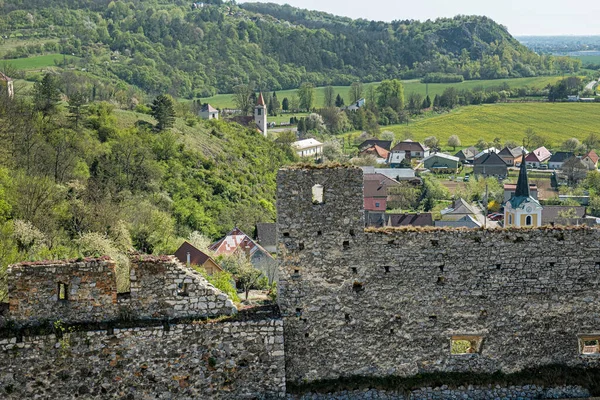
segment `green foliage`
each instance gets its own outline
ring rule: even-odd
[[[195,270],[202,274],[207,281],[218,289],[227,294],[232,301],[236,303],[240,303],[240,299],[233,283],[234,281],[233,276],[229,273],[224,271],[222,272],[217,272],[212,275],[208,275],[202,267],[194,266],[193,267]]]
[[[157,130],[162,131],[169,128],[173,127],[175,120],[175,115],[174,102],[171,96],[167,95],[159,95],[153,102],[151,106],[151,115],[158,121],[157,126]]]
[[[305,82],[300,85],[298,90],[299,106],[303,110],[310,111],[314,105],[315,99],[314,85],[311,83]]]
[[[33,97],[35,106],[35,110],[41,112],[44,116],[48,116],[54,114],[60,101],[60,94],[58,78],[55,74],[47,73],[40,82],[35,82],[33,90]]]

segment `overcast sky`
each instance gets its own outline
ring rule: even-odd
[[[506,26],[512,35],[600,35],[600,0],[499,0],[495,1],[481,0],[368,0],[269,0],[281,4],[286,3],[296,7],[325,11],[333,14],[357,18],[386,21],[408,19],[426,20],[441,17],[452,17],[459,14],[472,15],[485,15]]]

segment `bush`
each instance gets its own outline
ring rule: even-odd
[[[429,73],[420,81],[423,83],[458,83],[464,81],[464,76],[455,74],[437,73]]]
[[[201,274],[211,284],[229,296],[229,297],[233,302],[237,303],[241,302],[233,283],[234,282],[233,278],[231,274],[227,272],[218,272],[212,275],[208,275],[205,269],[201,267],[197,266],[192,267]]]

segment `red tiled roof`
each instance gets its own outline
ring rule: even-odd
[[[265,103],[264,98],[262,93],[262,91],[259,95],[257,102],[257,106],[265,106]]]
[[[549,159],[552,155],[549,150],[542,146],[528,154],[525,158],[525,161],[536,162],[542,162]]]
[[[387,159],[389,155],[389,151],[377,145],[373,145],[361,151],[361,154],[371,154],[375,155],[380,158]]]
[[[599,159],[600,159],[596,152],[593,150],[592,150],[584,156],[584,158],[588,157],[594,164],[598,163]]]

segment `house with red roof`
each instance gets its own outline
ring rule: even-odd
[[[543,146],[538,148],[526,155],[525,160],[526,166],[534,167],[535,168],[540,168],[541,164],[547,161],[551,158],[552,154],[546,147]]]
[[[598,167],[599,156],[597,154],[593,149],[586,154],[582,157],[582,162],[591,170],[597,169]]]
[[[253,264],[256,266],[266,260],[273,260],[273,258],[269,252],[252,239],[252,238],[236,227],[229,232],[226,236],[211,245],[208,249],[214,252],[215,256],[224,255],[232,255],[237,252],[243,252]]]
[[[371,146],[367,148],[366,148],[359,153],[362,156],[368,155],[372,155],[376,157],[377,161],[377,163],[382,164],[386,163],[388,159],[390,153],[391,152],[387,150],[375,144]]]
[[[382,174],[376,173],[372,174],[363,174],[363,192],[364,210],[367,212],[385,212],[387,208],[388,194],[388,188],[399,185],[399,182]]]

